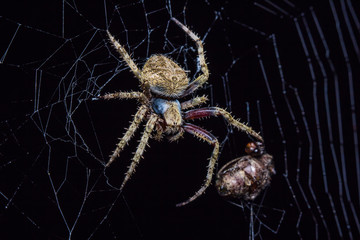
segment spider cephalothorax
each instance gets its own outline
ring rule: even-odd
[[[181,127],[182,123],[181,108],[180,102],[177,100],[168,100],[160,98],[154,98],[152,102],[152,108],[156,114],[157,114],[163,118],[165,125],[162,126],[163,129],[170,133],[171,132],[177,131],[179,127]]]
[[[232,115],[222,108],[214,107],[208,107],[183,111],[200,105],[208,101],[206,96],[196,97],[189,100],[180,102],[179,99],[183,98],[192,93],[200,87],[208,80],[209,72],[206,64],[202,41],[184,25],[174,18],[171,19],[196,43],[198,52],[198,58],[202,73],[194,80],[190,82],[185,71],[179,65],[169,58],[163,55],[154,55],[149,58],[144,65],[141,71],[133,61],[122,45],[108,32],[109,39],[136,77],[139,79],[142,92],[117,92],[98,97],[104,99],[137,99],[141,104],[135,115],[132,123],[121,139],[106,166],[108,167],[115,159],[119,157],[120,153],[131,138],[143,120],[147,121],[143,134],[121,187],[122,190],[133,173],[142,156],[147,143],[153,132],[155,132],[154,138],[158,140],[162,138],[163,135],[167,135],[170,141],[174,141],[182,137],[183,133],[187,132],[205,141],[215,147],[209,160],[207,175],[203,186],[191,197],[186,201],[179,204],[176,206],[182,206],[194,200],[202,194],[210,184],[219,152],[219,142],[211,133],[193,124],[188,123],[187,120],[197,119],[209,116],[222,116],[232,125],[238,129],[244,131],[262,142],[262,137],[246,125],[233,118]]]
[[[222,167],[217,174],[216,185],[218,192],[221,196],[249,200],[254,200],[261,192],[265,188],[271,183],[271,177],[275,172],[274,166],[272,161],[273,157],[265,152],[263,143],[259,142],[255,143],[251,142],[246,145],[245,151],[248,155],[237,158],[229,162]]]

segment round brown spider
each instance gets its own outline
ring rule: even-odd
[[[265,153],[263,144],[260,142],[255,143],[251,142],[247,144],[245,151],[248,155],[237,158],[229,162],[222,167],[217,174],[216,187],[218,192],[221,196],[247,200],[254,200],[261,192],[265,188],[270,184],[272,175],[276,173],[272,161],[273,157],[270,155]]]
[[[119,92],[111,93],[98,97],[102,99],[137,99],[141,105],[137,111],[131,124],[117,145],[106,166],[107,167],[118,157],[137,129],[143,120],[147,121],[142,137],[133,158],[120,189],[121,191],[134,172],[144,152],[144,150],[153,131],[155,132],[154,138],[160,140],[163,135],[167,135],[170,141],[174,141],[182,137],[183,133],[187,132],[205,141],[214,147],[209,163],[205,181],[201,188],[191,197],[187,201],[177,204],[177,206],[182,206],[194,200],[204,192],[211,182],[214,169],[219,153],[219,142],[211,133],[193,124],[187,123],[188,120],[197,119],[209,116],[222,116],[232,125],[238,129],[244,131],[262,142],[262,137],[248,126],[235,119],[226,110],[216,107],[208,107],[189,110],[185,112],[182,111],[203,104],[208,100],[206,96],[196,97],[180,103],[178,99],[184,98],[202,86],[208,80],[209,74],[208,68],[206,63],[202,41],[184,25],[174,18],[170,19],[175,22],[197,45],[198,58],[202,73],[194,80],[190,82],[185,71],[176,63],[164,55],[153,55],[146,61],[141,72],[122,45],[108,32],[109,39],[114,47],[119,53],[139,81],[142,92]]]

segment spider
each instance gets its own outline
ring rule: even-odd
[[[179,100],[193,93],[207,82],[209,75],[209,71],[205,59],[203,44],[199,37],[176,19],[170,18],[197,44],[198,59],[202,73],[194,80],[190,82],[185,70],[172,60],[164,55],[156,54],[151,56],[146,62],[141,70],[139,69],[125,49],[108,31],[107,33],[111,43],[121,56],[135,76],[140,82],[141,91],[121,92],[109,93],[99,97],[102,99],[136,99],[140,104],[132,122],[117,145],[106,166],[107,168],[119,157],[121,152],[132,137],[142,121],[146,121],[145,129],[127,172],[119,190],[122,190],[127,182],[135,171],[135,169],[141,159],[148,141],[152,137],[159,141],[163,135],[167,136],[169,141],[175,141],[181,138],[185,132],[189,133],[213,146],[213,151],[209,161],[206,179],[200,189],[191,197],[187,200],[175,206],[182,206],[188,204],[203,194],[211,182],[214,169],[219,153],[219,142],[215,136],[206,130],[193,124],[186,122],[190,120],[202,118],[209,116],[222,116],[232,125],[238,129],[251,135],[262,142],[262,137],[248,126],[233,118],[231,114],[222,108],[216,107],[207,107],[189,110],[204,103],[208,100],[206,96],[198,96],[188,100],[180,102]]]
[[[230,197],[247,200],[254,200],[261,192],[265,188],[270,184],[271,179],[271,175],[275,174],[275,170],[272,161],[273,157],[265,152],[264,146],[262,142],[251,142],[246,145],[245,151],[248,155],[237,158],[229,162],[222,167],[217,174],[216,187],[220,196],[226,197]]]

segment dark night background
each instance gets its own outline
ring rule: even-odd
[[[1,88],[0,147],[0,239],[15,239],[25,235],[30,239],[201,239],[209,238],[234,239],[250,238],[249,227],[254,226],[254,239],[359,239],[360,231],[357,216],[360,210],[358,184],[358,147],[357,143],[359,118],[359,33],[358,17],[347,7],[347,16],[342,7],[352,3],[353,12],[358,14],[360,9],[359,1],[313,1],[163,1],[13,1],[0,4],[0,57]],[[121,194],[117,191],[143,130],[139,130],[116,162],[104,172],[104,166],[136,110],[136,101],[92,101],[93,97],[107,92],[137,90],[139,84],[108,43],[105,30],[109,29],[130,52],[138,65],[142,66],[150,54],[159,53],[169,56],[190,72],[189,78],[196,72],[196,51],[194,43],[170,20],[170,14],[186,24],[204,40],[204,46],[211,75],[208,84],[195,95],[209,95],[210,104],[226,108],[264,136],[267,151],[274,156],[276,172],[271,185],[252,205],[255,213],[253,226],[250,215],[251,203],[242,203],[243,209],[219,197],[213,185],[199,199],[184,207],[176,208],[175,204],[187,199],[201,186],[206,174],[207,161],[212,151],[211,147],[187,134],[178,143],[150,140],[150,145],[133,176]],[[232,131],[220,117],[193,122],[212,132],[222,143],[222,152],[219,159],[219,168],[227,162],[244,154],[244,145],[251,140],[243,133]],[[312,15],[317,16],[328,45],[327,52]],[[296,22],[304,39],[309,55],[303,47]],[[331,2],[339,15],[339,21],[334,18]],[[355,109],[351,104],[351,91],[354,91]],[[326,116],[326,98],[331,106]],[[343,45],[347,50],[349,57],[345,59]],[[342,32],[343,40],[339,40],[339,28]],[[307,36],[312,33],[313,41]],[[333,124],[328,128],[330,118]]]

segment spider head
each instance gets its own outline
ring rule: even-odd
[[[257,157],[263,155],[265,152],[265,148],[262,142],[249,142],[246,146],[245,148],[245,152],[250,155],[253,156]]]
[[[159,96],[172,98],[176,98],[180,96],[189,85],[189,80],[184,70],[180,66],[170,59],[163,55],[152,55],[147,61],[144,66],[142,70],[141,77],[142,82],[148,86],[149,86],[151,92]]]
[[[181,110],[180,104],[178,100],[167,100],[159,98],[154,98],[152,102],[152,107],[155,112],[157,114],[162,116],[165,121],[166,125],[169,127],[171,127],[167,129],[176,131],[178,126],[179,127],[182,123]]]

